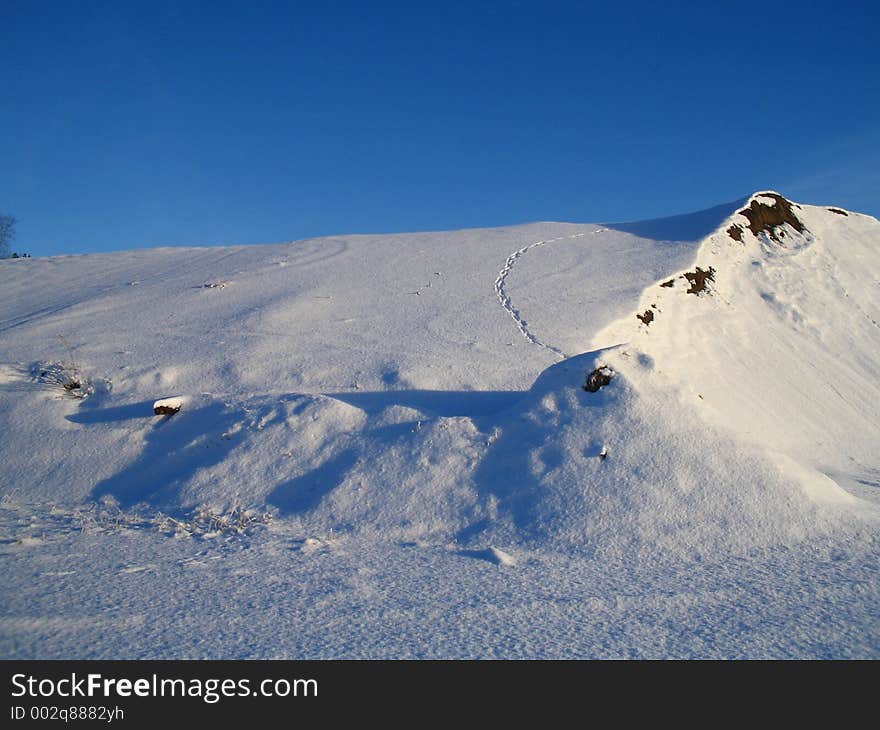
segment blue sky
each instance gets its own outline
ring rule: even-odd
[[[391,232],[501,225],[539,220],[620,221],[698,210],[770,187],[803,202],[831,203],[880,216],[880,3],[551,2],[530,3],[240,2],[33,2],[5,0],[0,28],[0,211],[19,218],[16,248],[40,255],[168,245],[272,242],[339,233]]]

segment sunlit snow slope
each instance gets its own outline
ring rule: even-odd
[[[497,442],[481,462],[485,490],[498,498],[495,516],[483,523],[488,532],[591,550],[700,553],[790,542],[867,521],[876,526],[880,463],[880,349],[878,261],[880,226],[875,219],[846,211],[791,204],[776,193],[758,194],[703,242],[689,267],[646,288],[635,311],[604,329],[593,339],[594,352],[564,361],[544,372],[526,399],[508,414]],[[592,394],[578,389],[597,368],[612,379]]]
[[[693,216],[626,226],[535,225],[454,233],[340,238],[231,249],[172,249],[3,263],[2,276],[3,415],[13,435],[0,444],[11,489],[32,499],[75,501],[110,496],[124,505],[183,510],[205,505],[275,506],[285,515],[339,529],[472,536],[504,526],[508,541],[546,533],[582,546],[592,544],[606,528],[621,542],[644,539],[772,539],[814,521],[813,501],[849,504],[855,501],[831,479],[865,495],[880,478],[880,395],[876,219],[842,211],[791,205],[773,193],[751,198],[752,222],[733,205]],[[87,399],[72,399],[40,378],[49,362],[75,362],[95,390]],[[607,389],[593,395],[579,389],[596,359],[618,373]],[[187,395],[188,407],[167,421],[151,414],[155,398]],[[550,363],[566,355],[614,345],[606,354],[574,357],[544,372],[530,392],[523,392]],[[777,207],[787,215],[762,222],[761,213]]]
[[[496,410],[514,400],[558,356],[523,337],[494,287],[509,255],[538,241],[557,240],[525,255],[501,282],[516,308],[538,296],[545,305],[528,313],[535,335],[575,352],[584,349],[598,329],[630,309],[644,287],[692,259],[695,241],[657,241],[594,225],[536,224],[512,228],[440,233],[319,239],[278,245],[206,249],[168,249],[0,262],[0,357],[3,369],[0,414],[18,436],[0,442],[0,458],[17,477],[3,485],[36,498],[79,500],[110,490],[127,504],[145,499],[166,508],[240,496],[246,504],[258,504],[279,484],[306,473],[321,462],[332,438],[362,429],[366,417],[392,406],[416,408],[426,416],[475,415]],[[97,390],[83,402],[61,397],[37,377],[47,363],[75,361]],[[157,397],[191,395],[194,404],[165,426],[152,417],[150,406]],[[530,278],[522,270],[552,251],[566,263],[552,282]],[[188,489],[202,479],[212,484],[183,498],[147,494],[171,481]],[[414,412],[384,415],[385,420],[419,420]],[[144,485],[132,485],[131,475],[143,475]],[[309,408],[306,420],[294,415]]]
[[[541,554],[552,572],[571,559],[601,581],[627,573],[627,586],[653,602],[680,571],[760,554],[743,571],[750,576],[786,560],[779,551],[797,550],[790,585],[820,567],[804,564],[808,544],[840,558],[833,599],[853,612],[833,642],[813,623],[809,655],[872,654],[877,636],[855,628],[876,624],[875,601],[851,598],[876,564],[880,460],[880,222],[854,212],[792,203],[777,193],[767,192],[698,214],[629,224],[541,224],[460,232],[339,237],[265,246],[156,250],[0,262],[0,494],[8,555],[75,538],[53,537],[89,525],[76,544],[114,554],[107,527],[144,535],[222,536],[223,525],[193,522],[195,515],[271,514],[259,555],[245,559],[286,565],[289,539],[304,555],[336,545],[355,566],[359,552],[375,564],[409,566],[400,545],[441,551],[393,579],[420,583],[437,560],[448,579],[485,583],[451,558],[462,556],[526,574]],[[345,629],[341,646],[361,647],[347,653],[319,641],[301,655],[410,656],[408,647]],[[6,648],[34,635],[35,645],[16,654],[45,656],[47,624],[9,623]],[[600,633],[578,637],[576,654],[622,655],[623,644]],[[520,652],[496,647],[498,656],[571,655],[550,637]],[[684,638],[657,649],[647,630],[642,639],[649,655],[702,655]],[[423,650],[426,656],[474,656],[487,640],[468,635],[453,649]],[[754,643],[758,655],[798,655],[798,639],[768,645],[762,628]],[[321,571],[297,563],[307,583],[301,591],[321,591]],[[22,586],[39,584],[21,557],[15,574]],[[153,402],[172,397],[178,413],[154,416]],[[532,608],[524,606],[508,620],[529,627]],[[736,638],[722,648],[703,645],[706,655],[731,655]],[[772,601],[794,614],[787,588]],[[701,576],[739,575],[737,563]],[[67,392],[60,383],[74,373],[82,387]],[[639,567],[666,562],[680,566],[665,572]],[[770,600],[742,593],[738,606]],[[70,630],[74,649],[89,636]],[[641,618],[629,614],[636,632],[646,631]],[[375,591],[358,601],[382,604]],[[264,644],[257,655],[276,655]]]

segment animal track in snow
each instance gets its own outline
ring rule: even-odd
[[[509,256],[494,283],[495,292],[500,304],[508,313],[514,321],[522,335],[533,344],[549,351],[556,355],[560,359],[565,359],[569,356],[560,349],[539,339],[529,328],[520,311],[514,306],[506,288],[506,281],[517,260],[530,250],[537,247],[562,241],[575,239],[604,232],[606,228],[599,228],[592,231],[586,231],[571,235],[542,240],[529,244],[513,253]]]

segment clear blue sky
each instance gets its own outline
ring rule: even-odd
[[[0,7],[0,211],[19,218],[16,248],[37,255],[168,245],[272,242],[339,233],[388,232],[500,225],[538,220],[593,221],[631,220],[702,209],[769,186],[803,202],[830,203],[880,215],[880,3],[870,2],[457,2],[133,2],[37,2],[1,0]]]

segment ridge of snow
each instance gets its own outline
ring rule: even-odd
[[[133,615],[170,589],[171,601],[155,631],[169,631],[181,606],[197,606],[189,634],[159,655],[409,656],[385,618],[403,615],[422,656],[525,655],[571,655],[558,638],[527,643],[538,614],[563,637],[579,604],[629,628],[615,639],[592,622],[588,633],[576,631],[577,655],[627,655],[627,634],[659,655],[734,655],[740,638],[703,645],[690,627],[698,605],[710,605],[699,626],[714,636],[732,602],[739,621],[774,604],[785,636],[762,624],[751,635],[758,655],[876,653],[877,486],[880,482],[880,296],[876,282],[880,223],[869,216],[791,203],[801,231],[785,222],[755,236],[743,211],[753,203],[781,209],[774,191],[762,191],[741,202],[694,216],[614,226],[552,224],[431,234],[340,237],[269,246],[129,252],[0,264],[0,417],[9,426],[0,453],[5,466],[0,521],[11,566],[0,640],[5,656],[92,652],[95,632],[54,601],[47,586],[60,579],[82,605],[103,605],[118,590]],[[228,585],[265,608],[253,615],[258,648],[214,644],[204,627],[224,625],[232,609],[210,597]],[[90,396],[78,401],[39,380],[42,362],[73,367],[93,385]],[[339,627],[339,642],[310,633],[311,647],[280,636],[274,617],[290,614]],[[834,576],[821,594],[845,625],[809,624],[809,648],[796,630],[819,596],[803,579],[815,573]],[[153,656],[134,617],[127,615],[101,636],[125,636],[130,650],[101,638],[98,654]],[[94,582],[66,583],[73,555],[87,555]],[[170,393],[187,394],[174,417],[154,419],[152,407]],[[655,611],[671,617],[665,647],[653,643]],[[601,366],[614,372],[594,393],[583,389],[588,374]],[[509,617],[519,648],[490,637]],[[486,599],[495,607],[487,623],[466,602]],[[552,598],[543,575],[570,586]],[[395,585],[411,598],[394,603]]]
[[[685,293],[684,271],[644,291],[638,309],[656,314],[648,326],[632,315],[609,325],[593,339],[595,348],[623,341],[636,358],[649,357],[686,400],[698,407],[706,421],[731,429],[743,441],[788,455],[814,470],[848,483],[874,479],[880,468],[877,458],[880,435],[880,373],[874,353],[880,351],[880,329],[876,314],[880,309],[880,294],[869,273],[880,249],[880,222],[856,213],[841,216],[822,207],[792,204],[805,231],[781,224],[781,240],[751,233],[742,212],[735,213],[701,244],[690,270],[714,270],[714,278],[699,296]],[[754,194],[748,201],[773,201],[774,190]],[[829,481],[821,491],[827,496],[834,490],[842,500],[845,494]],[[732,224],[741,227],[741,242],[729,235]],[[617,360],[624,375],[628,365]]]

